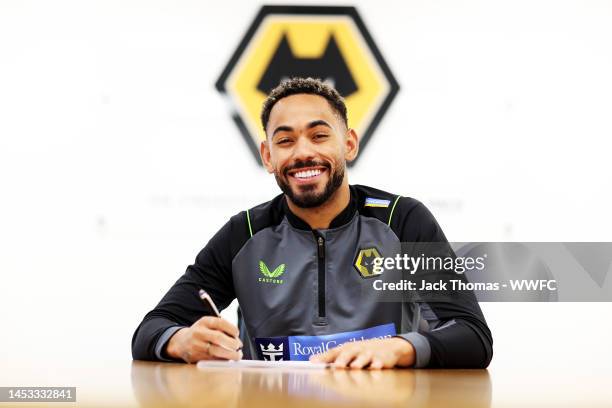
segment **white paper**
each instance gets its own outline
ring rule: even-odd
[[[252,360],[227,361],[223,360],[202,360],[197,363],[198,368],[207,368],[211,367],[220,368],[256,368],[279,369],[325,369],[331,366],[327,363],[315,363],[307,361],[274,361]]]

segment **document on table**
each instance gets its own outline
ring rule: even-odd
[[[202,360],[197,363],[197,368],[256,368],[279,369],[305,369],[309,370],[316,369],[325,369],[331,366],[329,363],[315,363],[307,361],[275,361],[253,360],[241,360],[237,361],[227,360]]]

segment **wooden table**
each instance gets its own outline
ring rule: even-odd
[[[88,358],[80,360],[56,360],[44,362],[15,360],[3,363],[0,372],[0,386],[77,386],[77,403],[17,403],[10,406],[22,407],[31,406],[72,407],[76,406],[107,407],[141,406],[146,407],[256,407],[275,408],[373,406],[378,407],[447,407],[582,406],[612,406],[612,376],[604,372],[595,372],[583,369],[559,370],[533,366],[520,371],[515,369],[469,370],[414,370],[406,369],[377,371],[357,370],[290,370],[282,371],[262,369],[213,368],[199,369],[194,365],[123,360],[105,361]],[[10,404],[0,403],[0,408]]]
[[[173,406],[247,407],[331,407],[356,405],[363,406],[413,406],[418,407],[441,406],[489,407],[491,400],[491,384],[488,372],[484,370],[439,371],[405,370],[368,371],[364,370],[298,370],[276,371],[264,369],[198,369],[192,366],[135,362],[132,366],[132,383],[137,400],[144,406],[160,406],[166,404]],[[456,395],[463,395],[459,400]]]

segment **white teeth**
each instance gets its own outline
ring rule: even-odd
[[[316,176],[320,174],[321,172],[320,168],[315,170],[313,170],[301,171],[294,174],[294,177],[299,178],[308,178]]]

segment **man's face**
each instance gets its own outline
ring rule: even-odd
[[[347,160],[353,160],[357,153],[357,137],[354,131],[346,128],[343,121],[323,97],[309,94],[298,94],[283,98],[275,104],[270,114],[267,129],[267,140],[261,144],[262,159],[268,171],[274,174],[279,186],[295,205],[305,208],[310,208],[319,206],[328,200],[342,184]]]

